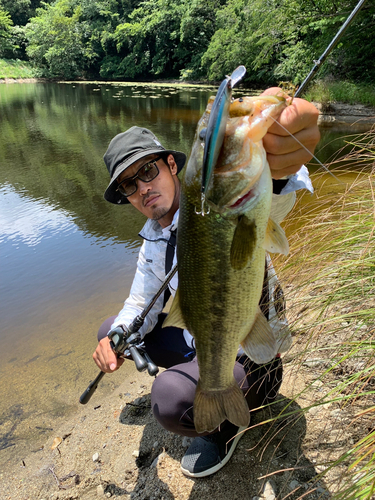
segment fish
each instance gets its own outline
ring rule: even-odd
[[[288,103],[281,95],[237,98],[230,105],[223,143],[214,168],[211,181],[207,187],[205,202],[210,210],[202,216],[198,210],[201,205],[201,186],[204,144],[201,131],[207,128],[213,101],[212,97],[198,124],[191,152],[181,180],[180,210],[177,237],[177,251],[179,286],[164,325],[185,328],[194,336],[200,375],[194,401],[194,422],[197,432],[212,432],[226,419],[238,426],[246,427],[249,423],[249,408],[241,390],[234,379],[233,372],[239,345],[254,362],[261,364],[271,361],[278,352],[278,340],[259,307],[264,278],[266,251],[288,254],[288,241],[281,226],[270,218],[272,194],[272,179],[262,140],[268,129]]]

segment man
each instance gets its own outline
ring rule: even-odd
[[[172,265],[175,234],[178,222],[180,185],[177,175],[185,164],[186,154],[172,150],[166,150],[149,130],[137,127],[133,127],[112,140],[104,157],[111,179],[104,196],[107,201],[118,204],[130,203],[148,218],[140,234],[144,238],[130,295],[118,316],[110,318],[101,326],[98,334],[99,344],[93,355],[94,360],[102,371],[109,373],[119,368],[124,360],[117,359],[110,347],[107,335],[110,330],[118,326],[127,326],[144,308],[160,287]],[[165,315],[161,314],[165,299],[161,296],[147,317],[140,331],[146,351],[156,364],[167,369],[156,378],[152,388],[151,402],[154,415],[164,428],[176,433],[195,438],[182,459],[181,468],[183,473],[192,477],[202,477],[215,473],[228,462],[244,430],[226,421],[214,433],[197,434],[194,427],[193,404],[196,384],[199,377],[199,370],[195,355],[194,340],[188,331],[173,327],[161,328]],[[301,99],[295,99],[292,105],[286,108],[279,118],[279,123],[295,136],[299,142],[289,135],[284,128],[275,123],[263,139],[274,183],[275,203],[286,196],[293,196],[296,189],[311,187],[306,167],[301,166],[313,156],[307,151],[313,151],[320,137],[317,125],[318,112],[313,105]],[[259,366],[240,353],[234,367],[234,375],[246,398],[250,411],[274,399],[281,384],[282,366],[280,355],[266,365]],[[264,302],[269,305],[263,311],[272,326],[276,316],[271,318],[269,301],[276,295],[277,281],[273,268],[269,266],[268,274],[269,288]],[[169,288],[173,296],[177,287],[177,277],[171,281]],[[274,94],[281,89],[267,89],[266,94]],[[281,179],[285,176],[290,176],[288,180]]]

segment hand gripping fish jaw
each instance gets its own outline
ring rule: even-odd
[[[227,121],[229,114],[229,108],[232,97],[232,89],[244,76],[246,72],[246,68],[241,65],[236,68],[230,76],[226,76],[219,88],[210,113],[207,129],[201,131],[201,138],[205,143],[203,158],[203,163],[201,189],[201,211],[196,211],[197,214],[205,215],[210,212],[205,210],[205,196],[212,179],[214,168],[218,158],[224,139]]]

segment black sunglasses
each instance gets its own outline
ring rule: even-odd
[[[159,173],[159,170],[156,164],[157,161],[161,159],[161,157],[159,157],[147,163],[138,169],[137,173],[133,176],[125,179],[119,183],[117,189],[123,196],[128,197],[134,194],[137,190],[137,185],[136,180],[137,178],[144,182],[148,183],[149,182],[156,178]]]

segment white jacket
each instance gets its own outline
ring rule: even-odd
[[[170,237],[171,231],[177,229],[179,209],[175,214],[171,225],[166,228],[161,228],[160,223],[149,218],[139,234],[144,240],[140,251],[135,275],[129,296],[126,300],[122,309],[110,329],[120,325],[129,326],[135,317],[140,314],[157,292],[165,279],[165,259],[167,243]],[[303,166],[298,173],[290,178],[288,182],[279,195],[273,195],[271,217],[277,222],[281,222],[293,207],[296,198],[295,191],[304,188],[313,191],[307,168]],[[269,321],[272,327],[277,331],[285,330],[287,323],[285,315],[278,315],[274,305],[274,299],[278,292],[279,286],[276,274],[268,255],[269,299]],[[142,338],[153,329],[163,308],[164,294],[162,294],[146,317],[143,325],[140,331]],[[168,286],[173,297],[178,287],[178,274],[176,273]],[[285,339],[285,335],[282,341],[283,345],[280,349],[281,353],[290,347],[290,338]],[[185,330],[184,335],[186,341],[189,346],[193,346],[193,338],[189,332]],[[176,264],[176,251],[173,264]]]

